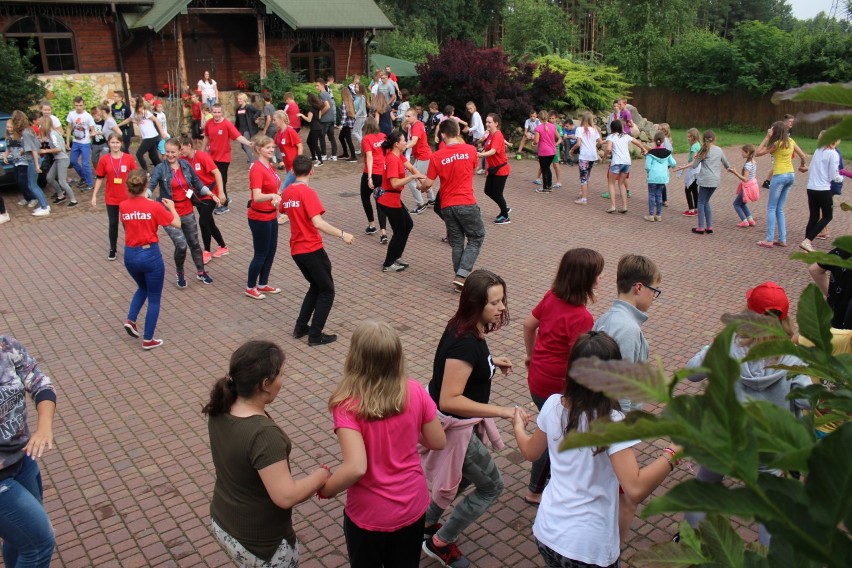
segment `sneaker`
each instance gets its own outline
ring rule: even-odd
[[[212,253],[212,258],[221,258],[221,257],[229,255],[230,253],[229,249],[226,247],[218,247],[217,250]]]
[[[705,232],[705,230],[701,228],[692,228],[691,230],[693,234],[703,235]]]
[[[521,154],[516,154],[515,159],[518,160],[522,160],[522,158]]]
[[[49,206],[45,208],[38,207],[40,208],[37,208],[33,211],[32,216],[41,217],[49,216],[50,214],[50,208]]]
[[[486,174],[486,170],[482,169],[478,169],[476,172],[477,175],[484,175]]]
[[[70,209],[70,207],[74,207],[78,205],[78,201],[70,201],[67,205]]]
[[[396,260],[395,263],[401,265],[406,268],[410,266],[410,264],[405,261],[401,258],[400,258]]]
[[[91,191],[93,190],[93,186],[87,184],[80,188],[81,193],[82,192],[86,192]]]
[[[608,213],[614,213],[618,210],[614,207],[611,207],[606,210],[604,210]]]
[[[108,253],[107,261],[115,261],[117,256],[117,254],[115,250],[110,250]]]
[[[768,178],[766,181],[765,179],[762,185],[763,188],[768,189],[770,188],[770,181]]]
[[[600,197],[605,199],[609,199],[610,198],[610,194],[609,192],[605,192],[601,194],[600,193]]]
[[[358,158],[354,157],[353,157],[346,160],[345,161],[349,163],[355,163],[359,162]]]
[[[10,217],[8,213],[2,213],[4,214],[0,214],[0,224],[2,224],[10,221]]]
[[[226,204],[218,207],[214,210],[214,214],[219,215],[225,214],[226,213],[230,211],[229,206]]]
[[[502,225],[503,224],[510,224],[511,222],[509,218],[501,215],[502,216],[498,216],[494,221],[494,224]]]
[[[427,206],[431,208],[434,206],[435,202],[435,200],[431,199],[427,201]]]
[[[364,231],[366,235],[370,235],[374,234],[378,231],[377,227],[373,226],[372,227],[368,226]]]
[[[444,566],[450,568],[469,568],[470,562],[463,556],[455,543],[451,543],[446,546],[441,547],[435,546],[433,538],[428,538],[423,543],[422,547],[424,552],[429,556],[439,561]]]
[[[417,205],[412,209],[409,212],[412,214],[418,215],[427,209],[427,205],[424,203],[422,203]]]
[[[815,249],[813,247],[807,240],[800,242],[799,247],[807,252],[814,252]]]
[[[313,164],[315,168],[323,165],[323,162],[319,160],[315,160]]]
[[[668,207],[668,205],[667,201],[664,201],[662,205],[664,206],[662,207]]]
[[[337,340],[337,336],[334,334],[322,334],[317,338],[313,338],[309,337],[308,342],[309,346],[316,346],[323,345],[335,342]]]
[[[690,209],[683,211],[682,215],[684,216],[688,216],[688,217],[693,215],[692,210],[688,210]]]
[[[348,155],[339,155],[335,158],[338,160],[345,161],[350,159]]]
[[[658,222],[662,222],[662,216],[660,215],[655,215],[655,221]]]
[[[205,265],[209,263],[212,258],[212,253],[208,251],[204,251],[202,252],[203,264]]]
[[[143,340],[142,349],[145,350],[151,350],[161,346],[165,343],[162,339],[151,339],[149,340]]]
[[[277,294],[283,291],[279,288],[275,287],[267,285],[260,286],[256,287],[257,291],[263,294]]]
[[[323,162],[321,161],[325,161],[329,158],[328,157],[327,155],[322,155],[320,161]]]
[[[627,196],[628,198],[632,198],[632,194],[631,191],[628,190],[627,192]]]
[[[201,281],[204,284],[212,284],[213,280],[207,272],[201,272],[197,273],[197,280]]]
[[[626,214],[628,213],[628,209],[626,208],[620,208],[616,211],[621,214]]]
[[[330,155],[330,160],[333,161],[337,161],[337,156],[332,155],[331,157]]]
[[[36,208],[39,204],[40,203],[36,200],[31,200],[27,202],[27,207],[30,208]]]
[[[815,237],[815,239],[822,240],[827,240],[829,235],[826,233],[824,234],[820,234]],[[755,222],[751,221],[752,224],[755,224],[753,223]]]
[[[708,227],[705,229],[705,233],[708,234],[713,234],[713,230],[712,227]]]
[[[178,288],[186,288],[187,286],[187,282],[185,278],[184,272],[176,272],[176,284]]]
[[[76,186],[80,188],[87,187],[88,185],[85,180],[81,179],[77,182]]]
[[[748,218],[750,219],[747,219],[749,226],[755,226],[756,224],[756,223],[753,218]],[[821,238],[824,239],[827,237],[823,236],[824,237],[817,236],[817,238]]]
[[[771,242],[765,241],[760,241],[756,243],[758,247],[759,246],[765,248],[773,248],[774,246],[775,245]]]
[[[745,220],[738,223],[735,225],[742,228],[746,228],[751,226],[749,222],[746,220]]]
[[[26,199],[22,199],[17,202],[17,204],[20,206],[26,206],[28,205],[28,201]]]
[[[554,187],[552,188],[561,188],[562,186],[562,184],[558,182],[552,186]]]
[[[397,262],[395,262],[389,266],[383,266],[382,271],[385,272],[399,272],[405,270],[407,266],[402,265]]]
[[[261,300],[267,297],[256,288],[245,288],[245,295],[249,297],[257,300]]]
[[[389,240],[386,234],[382,234],[379,241],[379,244],[383,245],[387,245],[389,241]]]
[[[507,209],[507,214],[511,214],[512,212],[512,208],[510,207],[508,208]]]
[[[309,334],[309,326],[300,326],[297,324],[292,333],[292,338],[299,339]]]
[[[424,527],[423,536],[424,534],[424,540],[429,539],[437,533],[443,525],[442,523],[436,523],[432,525],[428,525]]]
[[[656,217],[653,215],[645,215],[644,217],[643,215],[643,219],[649,222],[654,222],[656,221]]]
[[[587,199],[582,197],[575,200],[574,201],[575,204],[587,205]]]
[[[52,202],[54,203],[52,204],[57,204],[62,202],[66,200],[66,196],[65,195],[61,196],[57,196],[59,195],[55,196]]]
[[[551,193],[552,191],[552,189],[550,188],[539,187],[535,188],[535,190],[537,193]]]
[[[130,337],[139,338],[140,336],[136,323],[128,319],[124,324],[124,328]]]
[[[542,185],[542,180],[538,179],[534,179],[532,183],[536,185]]]

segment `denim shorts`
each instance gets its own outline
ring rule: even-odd
[[[612,174],[617,175],[629,173],[630,169],[630,164],[614,164],[610,166],[609,170]]]

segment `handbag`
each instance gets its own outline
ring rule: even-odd
[[[440,190],[435,194],[433,206],[433,210],[442,220],[441,209],[440,194]]]
[[[500,169],[508,164],[508,162],[503,162],[505,163],[499,164],[499,165],[487,168],[487,173],[490,175],[495,175]]]

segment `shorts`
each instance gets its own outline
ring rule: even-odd
[[[590,177],[591,172],[594,165],[596,161],[584,160],[579,160],[578,164],[579,168],[580,184],[583,185],[588,184]]]
[[[158,151],[161,156],[165,154],[165,142],[166,141],[161,138],[160,139],[157,146],[158,150]]]
[[[630,169],[630,164],[614,164],[610,166],[609,171],[615,175],[625,174],[629,173]]]

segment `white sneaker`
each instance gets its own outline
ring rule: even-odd
[[[50,215],[50,208],[49,206],[45,208],[43,208],[39,207],[33,211],[32,215],[38,217],[42,217]]]
[[[331,161],[337,161],[337,159],[338,159],[336,155],[332,155],[330,158]]]
[[[321,160],[323,161],[327,161],[328,159],[327,155],[322,155]]]
[[[5,214],[0,214],[0,224],[2,224],[10,221],[10,217],[8,213],[3,213]]]
[[[20,206],[26,206],[28,203],[29,202],[25,199],[21,199],[16,203]]]
[[[34,208],[38,206],[39,204],[40,203],[36,200],[30,200],[27,204],[28,207],[30,208]]]

